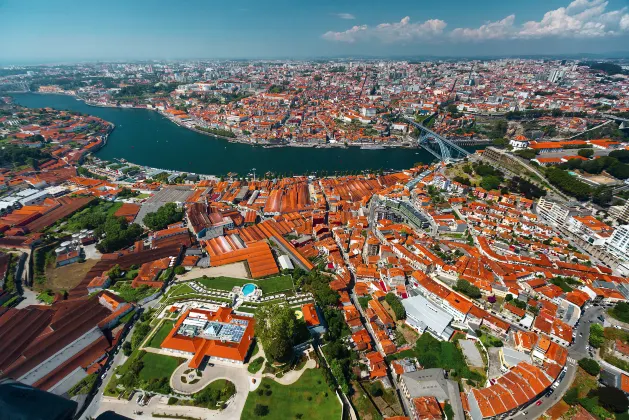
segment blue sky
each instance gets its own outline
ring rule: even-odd
[[[354,55],[390,56],[401,55],[465,55],[545,54],[629,51],[629,0],[448,0],[444,1],[412,0],[383,1],[379,0],[321,0],[317,1],[283,0],[232,1],[214,0],[151,0],[81,0],[0,0],[0,25],[2,35],[0,60],[3,64],[109,59],[260,58],[289,58]]]

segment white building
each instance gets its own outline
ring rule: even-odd
[[[629,225],[624,225],[617,227],[609,240],[605,245],[607,250],[614,255],[620,259],[624,260],[628,260],[627,256],[629,252]]]
[[[536,207],[536,212],[544,219],[557,226],[564,226],[568,219],[575,215],[579,214],[576,206],[572,205],[565,205],[541,197],[539,200]]]

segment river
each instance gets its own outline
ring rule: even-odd
[[[76,111],[97,116],[116,125],[105,147],[96,153],[99,158],[109,160],[123,158],[134,163],[152,167],[204,174],[223,175],[231,171],[244,176],[254,168],[259,175],[270,171],[277,174],[307,174],[325,171],[330,174],[340,171],[391,169],[402,169],[411,167],[417,162],[430,162],[435,158],[423,149],[408,149],[398,148],[379,150],[362,150],[357,147],[316,149],[291,147],[267,148],[229,142],[225,140],[200,134],[175,124],[152,110],[94,107],[67,95],[25,93],[12,95],[16,103],[30,108],[51,107],[56,109]]]

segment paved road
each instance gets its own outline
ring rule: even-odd
[[[102,401],[105,388],[111,378],[116,367],[122,364],[126,361],[127,357],[123,354],[122,350],[119,350],[109,365],[109,369],[102,380],[97,390],[95,395],[87,408],[80,417],[81,420],[85,420],[89,418],[95,418]],[[131,337],[136,324],[134,324],[127,333],[124,340],[120,343],[120,348],[121,348],[123,342],[131,339]]]
[[[591,323],[595,323],[599,322],[596,318],[602,314],[605,308],[601,307],[591,307],[584,311],[580,321],[574,343],[569,349],[568,355],[569,355],[568,363],[566,364],[567,370],[564,378],[550,397],[541,397],[542,404],[538,406],[532,405],[517,412],[508,419],[535,419],[539,417],[554,405],[561,399],[572,383],[577,371],[577,361],[585,357],[589,357],[586,349],[589,337],[589,330]]]

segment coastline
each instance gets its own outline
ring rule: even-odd
[[[269,148],[290,147],[305,148],[326,149],[339,148],[344,149],[356,147],[362,150],[382,150],[391,148],[416,149],[417,147],[404,142],[389,144],[377,144],[372,142],[348,144],[344,142],[327,143],[323,144],[295,143],[288,142],[278,143],[266,143],[252,142],[249,138],[240,136],[234,137],[228,137],[217,134],[207,132],[188,125],[171,117],[158,109],[136,106],[120,106],[109,104],[96,103],[80,96],[73,92],[64,91],[58,92],[34,92],[14,92],[17,93],[25,93],[47,95],[64,95],[69,96],[89,106],[105,108],[128,109],[138,109],[156,112],[176,125],[206,136],[227,141],[231,143],[237,143],[257,147]]]

